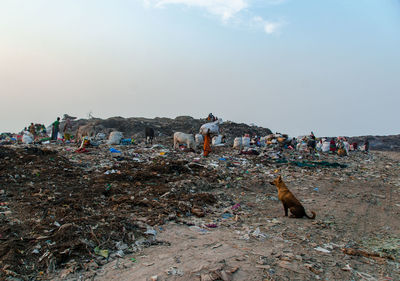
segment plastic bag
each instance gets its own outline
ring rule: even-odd
[[[22,142],[25,144],[32,144],[33,142],[33,135],[29,132],[25,131],[23,136],[22,137]]]
[[[218,145],[222,143],[222,135],[219,135],[212,138],[212,145]]]
[[[249,147],[250,145],[250,137],[243,137],[242,140],[242,145],[245,147]]]
[[[321,151],[325,153],[328,153],[330,150],[330,143],[326,141],[325,140],[322,144]]]
[[[200,128],[199,134],[206,135],[209,129],[211,135],[212,134],[219,134],[219,124],[222,123],[222,120],[216,120],[215,122],[203,124]]]
[[[123,134],[121,132],[115,131],[116,132],[111,132],[109,136],[109,138],[107,142],[107,144],[116,145],[116,144],[120,144],[121,141],[123,137]]]
[[[233,148],[241,148],[242,144],[242,138],[240,137],[236,137],[234,140]]]

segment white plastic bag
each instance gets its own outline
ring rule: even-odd
[[[217,135],[219,136],[214,136],[212,139],[212,145],[218,145],[222,143],[222,135]]]
[[[326,141],[325,140],[322,144],[321,151],[325,153],[329,152],[330,150],[330,142]]]
[[[115,131],[110,133],[109,138],[107,142],[107,144],[114,145],[120,144],[121,141],[123,137],[123,134],[121,132]]]
[[[240,149],[242,145],[242,138],[240,137],[236,137],[234,140],[233,148],[238,148]]]
[[[22,142],[25,144],[32,144],[33,142],[33,136],[30,132],[26,131],[24,131],[24,133],[22,137]]]
[[[206,135],[209,129],[210,133],[210,134],[214,134],[218,135],[219,133],[219,124],[222,123],[222,120],[216,120],[215,122],[203,124],[200,128],[199,133],[203,135]]]
[[[250,137],[242,137],[242,145],[245,147],[249,147],[250,145]]]

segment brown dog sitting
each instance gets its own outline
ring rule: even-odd
[[[314,219],[316,216],[315,212],[311,211],[311,213],[314,215],[310,218],[306,213],[304,208],[300,202],[297,199],[290,191],[285,184],[282,179],[280,175],[272,182],[270,182],[271,184],[276,186],[278,190],[278,196],[279,200],[283,203],[285,214],[285,216],[288,216],[288,209],[289,209],[291,213],[290,217],[301,218],[305,216],[310,219]]]

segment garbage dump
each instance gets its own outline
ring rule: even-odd
[[[226,146],[214,146],[208,157],[203,157],[201,150],[185,150],[187,142],[178,143],[174,150],[174,132],[184,132],[193,138],[205,121],[185,116],[174,119],[130,119],[126,123],[120,118],[90,121],[96,122],[92,137],[86,136],[81,140],[47,142],[36,136],[32,144],[23,143],[23,134],[0,134],[0,280],[126,280],[133,277],[138,280],[230,280],[375,280],[399,280],[400,238],[400,155],[392,151],[366,151],[354,146],[351,139],[340,137],[315,137],[316,146],[310,149],[309,136],[294,138],[281,133],[273,134],[267,129],[227,121],[220,125],[219,133],[226,136]],[[276,187],[269,184],[279,175],[307,211],[312,209],[318,216],[313,220],[286,217]],[[144,127],[152,125],[160,135],[151,146],[145,143]],[[121,131],[120,140],[110,146],[104,136]],[[75,131],[89,121],[72,120]],[[329,145],[328,152],[322,149],[326,141]],[[132,120],[136,120],[137,128],[130,127]],[[347,153],[341,157],[338,151],[342,148]],[[131,141],[123,144],[123,136]],[[350,144],[347,151],[345,141]],[[305,144],[296,149],[298,143]],[[100,133],[105,135],[95,138]]]

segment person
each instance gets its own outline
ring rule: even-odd
[[[36,134],[36,131],[34,123],[31,123],[29,127],[29,132],[31,133],[34,138]]]
[[[64,139],[65,141],[69,141],[71,137],[71,134],[69,133],[69,129],[72,127],[71,122],[69,118],[67,118],[65,123],[63,131],[64,135]]]
[[[57,140],[59,130],[60,120],[60,116],[59,118],[58,116],[56,121],[52,123],[52,131],[51,140]]]
[[[314,152],[316,147],[316,138],[313,132],[311,132],[310,137],[310,138],[307,143],[307,144],[310,154]]]
[[[211,151],[211,147],[210,145],[211,143],[211,138],[210,129],[208,129],[207,133],[204,138],[204,155],[206,158]]]
[[[294,150],[295,148],[296,150],[297,144],[297,140],[294,136],[291,141],[291,144],[290,144]]]
[[[45,126],[43,123],[41,126],[41,132],[42,136],[46,136],[47,135],[47,131]]]
[[[336,150],[336,144],[334,138],[332,138],[330,142],[330,152],[334,153]]]
[[[369,143],[368,139],[367,139],[364,144],[365,149],[365,153],[366,151],[368,154],[369,148]]]

